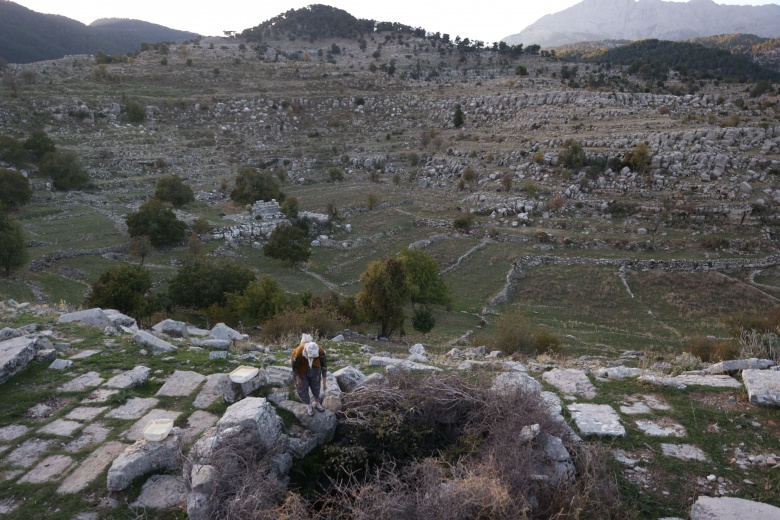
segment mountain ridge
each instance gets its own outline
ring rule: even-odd
[[[746,33],[764,37],[780,37],[780,6],[772,4],[761,6],[737,6],[717,4],[711,0],[691,0],[685,3],[659,0],[584,0],[579,3],[562,11],[544,16],[518,33],[502,38],[508,44],[535,43],[547,48],[586,41],[626,39],[633,40],[649,39],[682,40],[728,33]]]

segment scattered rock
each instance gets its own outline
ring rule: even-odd
[[[194,392],[206,379],[204,375],[191,371],[181,371],[177,370],[171,375],[165,383],[155,395],[160,396],[176,396],[183,397],[188,396]]]
[[[175,352],[178,348],[176,346],[148,332],[140,330],[134,335],[133,340],[139,345],[151,348],[154,352],[165,353]]]
[[[140,494],[136,501],[130,504],[133,507],[140,507],[152,509],[165,509],[179,506],[185,503],[187,496],[187,487],[182,476],[162,475],[152,475],[144,484]]]
[[[180,460],[179,455],[181,448],[183,432],[178,428],[174,428],[170,435],[165,440],[158,442],[154,442],[143,439],[130,446],[114,460],[108,472],[107,479],[107,490],[112,491],[120,491],[127,488],[132,482],[136,478],[154,471],[168,471],[178,469]]]
[[[662,451],[664,455],[685,460],[697,460],[704,461],[708,459],[702,450],[692,445],[686,444],[679,445],[662,443],[661,445]]]
[[[59,317],[58,322],[63,323],[77,322],[81,324],[98,328],[102,330],[109,328],[114,328],[114,324],[102,309],[96,308],[63,314]]]
[[[579,429],[583,436],[593,435],[598,436],[624,437],[626,434],[625,429],[620,423],[619,417],[612,407],[608,405],[586,404],[577,403],[572,404],[567,407]]]
[[[351,366],[342,368],[333,373],[341,390],[345,392],[351,392],[365,383],[366,377],[360,370]]]
[[[780,520],[780,508],[766,504],[738,498],[726,497],[717,497],[699,496],[691,509],[691,520],[722,520],[745,519]]]
[[[125,389],[145,384],[151,372],[150,368],[143,366],[137,366],[131,370],[118,375],[108,380],[104,386],[109,388],[120,389]]]

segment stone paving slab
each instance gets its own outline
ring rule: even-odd
[[[743,370],[742,375],[744,385],[747,391],[750,402],[758,404],[771,405],[780,406],[780,371],[773,371],[749,369]]]
[[[104,386],[110,388],[121,389],[125,389],[144,384],[147,380],[151,372],[150,368],[143,366],[137,366],[132,369],[116,376],[107,381]]]
[[[78,422],[64,419],[57,419],[38,430],[38,433],[42,433],[66,437],[70,437],[77,430],[82,427],[82,424]]]
[[[97,404],[104,403],[108,401],[115,395],[119,393],[119,390],[115,390],[107,389],[100,388],[95,390],[88,396],[83,400],[82,399],[82,404]]]
[[[686,460],[695,460],[706,461],[707,459],[706,454],[698,447],[688,444],[679,445],[662,443],[661,445],[662,451],[664,455]]]
[[[94,355],[98,353],[98,351],[94,350],[84,350],[68,358],[71,360],[76,360],[85,359]]]
[[[83,406],[74,409],[65,416],[65,418],[80,421],[91,421],[110,407],[107,406],[99,407]]]
[[[220,418],[216,415],[202,410],[194,411],[187,420],[187,424],[184,430],[184,440],[185,444],[190,444],[207,429],[215,425]]]
[[[57,492],[61,494],[78,493],[84,489],[108,467],[113,461],[117,457],[124,451],[127,446],[119,442],[109,442],[101,446],[88,456],[78,468],[63,481],[62,485],[58,488]]]
[[[64,447],[64,450],[70,452],[77,452],[91,446],[98,445],[104,442],[111,430],[101,423],[96,423],[87,425],[81,433],[81,436],[74,440]]]
[[[136,501],[130,504],[133,507],[142,507],[152,509],[166,509],[182,505],[186,503],[187,495],[188,491],[187,486],[182,476],[165,475],[153,475],[143,486],[140,494]]]
[[[193,402],[193,406],[196,408],[205,408],[209,406],[218,399],[221,398],[221,394],[219,390],[220,381],[229,376],[226,374],[211,374],[206,377],[206,382],[201,390]]]
[[[0,500],[0,515],[7,514],[15,510],[18,506],[18,502],[10,499]]]
[[[553,369],[542,374],[542,380],[553,386],[563,394],[583,397],[587,399],[591,399],[596,396],[596,389],[584,371],[576,369]]]
[[[45,440],[39,439],[29,439],[7,455],[3,461],[17,467],[26,468],[32,466],[42,453],[46,451],[55,441],[49,439]]]
[[[143,431],[149,423],[150,421],[162,419],[170,419],[175,421],[181,414],[181,412],[158,409],[153,409],[135,423],[133,426],[123,433],[123,436],[129,440],[136,441],[143,438]]]
[[[0,429],[0,441],[5,442],[9,442],[14,440],[26,434],[29,430],[28,426],[20,425],[10,425]]]
[[[23,471],[21,470],[12,470],[8,471],[0,472],[0,481],[8,481],[16,479],[17,477],[23,473]]]
[[[182,371],[176,370],[169,378],[156,394],[158,396],[164,396],[185,397],[190,395],[206,380],[206,376],[192,371]]]
[[[576,403],[567,406],[582,435],[610,436],[611,437],[624,437],[626,434],[625,429],[620,423],[619,417],[612,407],[608,405],[602,405],[582,403]]]
[[[144,415],[149,410],[158,404],[159,400],[155,398],[131,398],[123,405],[107,413],[105,417],[107,418],[130,419],[138,419]]]
[[[637,427],[646,435],[660,437],[685,437],[687,433],[684,427],[681,425],[672,421],[665,421],[662,423],[658,421],[644,420],[637,420],[636,423]]]
[[[38,484],[54,480],[60,480],[74,463],[73,459],[67,456],[59,455],[54,455],[46,458],[39,463],[18,481],[20,483],[27,483]]]
[[[636,415],[651,414],[652,410],[645,403],[640,401],[641,402],[636,402],[629,406],[625,405],[621,405],[620,408],[621,413],[628,415]]]
[[[77,377],[69,382],[59,387],[59,392],[82,392],[90,388],[96,387],[102,384],[105,380],[101,378],[98,372],[92,371]]]
[[[676,381],[685,385],[695,385],[722,388],[741,388],[742,384],[737,380],[727,375],[705,375],[683,374],[672,378]]]
[[[733,497],[717,497],[699,496],[691,509],[691,520],[731,520],[735,519],[754,520],[780,520],[780,508],[771,505]]]

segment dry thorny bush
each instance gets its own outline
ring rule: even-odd
[[[268,474],[268,454],[234,452],[219,464],[223,479],[214,499],[221,505],[212,512],[214,518],[367,519],[517,519],[630,518],[634,515],[621,504],[616,480],[605,462],[608,458],[596,449],[579,442],[565,423],[553,415],[538,394],[521,390],[498,393],[490,389],[489,378],[442,375],[417,376],[406,373],[391,375],[388,384],[363,388],[345,396],[345,410],[340,416],[340,433],[334,445],[345,447],[361,442],[367,455],[361,468],[328,468],[328,484],[310,499],[290,490],[283,500],[280,486]],[[552,436],[562,440],[574,460],[573,471],[554,471],[555,465],[545,447]],[[539,424],[539,435],[532,440],[520,434],[523,427]],[[240,452],[252,449],[235,447]]]

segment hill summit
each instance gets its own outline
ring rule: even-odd
[[[685,3],[659,0],[584,0],[579,3],[558,13],[546,15],[520,32],[502,39],[509,44],[526,44],[535,43],[545,47],[554,47],[584,41],[623,39],[636,40],[651,38],[667,40],[680,40],[729,33],[746,33],[766,37],[780,37],[780,5],[752,6],[719,5],[711,0],[691,0]]]

